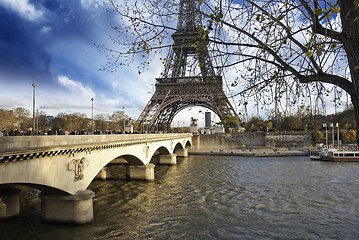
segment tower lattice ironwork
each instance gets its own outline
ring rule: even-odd
[[[198,26],[201,26],[201,15],[198,10],[198,1],[192,0],[181,0],[180,4],[178,22],[176,33],[172,34],[173,45],[166,60],[165,68],[161,78],[156,78],[155,92],[140,115],[137,121],[140,131],[166,131],[170,129],[170,125],[177,113],[186,108],[194,106],[201,106],[209,109],[219,116],[222,121],[225,115],[238,116],[234,110],[223,90],[222,76],[216,75],[210,57],[208,49],[208,36],[199,30]]]

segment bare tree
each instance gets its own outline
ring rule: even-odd
[[[22,107],[16,107],[18,108],[14,108],[13,111],[15,117],[20,118],[29,118],[30,116],[30,111]]]
[[[72,113],[62,117],[62,123],[59,127],[65,130],[72,131],[76,131],[78,132],[83,130],[81,129],[88,131],[89,120],[87,118],[86,114],[80,113]]]
[[[275,111],[288,110],[288,105],[302,104],[318,110],[318,104],[325,105],[324,97],[334,95],[333,101],[338,105],[344,90],[350,97],[356,113],[357,133],[359,128],[359,0],[340,0],[336,2],[323,0],[289,0],[285,1],[271,0],[214,0],[210,1],[196,0],[186,0],[196,4],[196,11],[203,16],[202,22],[198,27],[198,41],[204,38],[209,38],[212,59],[218,67],[218,74],[231,73],[235,72],[237,76],[229,82],[238,88],[237,93],[245,107],[251,96],[257,105],[266,105],[275,104]],[[153,0],[140,0],[124,1],[109,0],[113,12],[120,15],[122,22],[111,27],[121,35],[113,38],[119,48],[101,46],[110,53],[107,68],[112,69],[135,60],[143,59],[139,68],[139,72],[148,65],[155,56],[159,56],[161,50],[171,45],[172,41],[169,36],[176,30],[176,21],[181,1]],[[161,52],[163,62],[166,62],[165,54]]]
[[[94,116],[95,124],[95,128],[99,130],[108,130],[108,122],[109,116],[105,114],[100,113],[102,114],[97,114]]]
[[[15,119],[14,112],[11,110],[0,109],[0,130],[3,131],[7,131],[11,128],[13,128],[18,127],[16,126],[20,124],[16,118]]]
[[[124,114],[124,111],[116,111],[109,117],[110,123],[112,123],[112,129],[122,129],[124,132],[124,121],[127,121],[125,120],[130,118],[128,116]]]
[[[22,107],[17,107],[13,109],[13,113],[16,118],[17,118],[18,122],[18,124],[17,128],[25,130],[32,126],[32,122],[30,118],[30,111]]]

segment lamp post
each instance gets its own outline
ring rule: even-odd
[[[35,91],[36,83],[34,83],[32,84],[33,88],[33,135],[35,135],[35,126],[36,122],[35,118],[36,120],[35,115]]]
[[[38,136],[39,134],[39,112],[37,108],[36,113],[36,126],[37,132],[36,132]]]
[[[339,131],[339,123],[336,123],[337,131],[337,137],[338,149],[340,145]]]
[[[92,104],[92,134],[94,134],[94,98],[91,98]]]
[[[123,122],[124,120],[123,127],[124,127],[123,134],[125,134],[125,106],[123,106]]]

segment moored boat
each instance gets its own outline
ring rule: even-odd
[[[323,147],[321,151],[310,155],[310,159],[316,161],[320,161],[321,159],[321,155],[325,154],[325,152],[329,149],[325,147]]]
[[[359,150],[357,149],[326,149],[319,154],[320,158],[320,160],[325,161],[330,161],[349,162],[354,162],[359,161]]]
[[[314,160],[318,161],[321,160],[321,159],[320,155],[310,155],[310,159],[316,161]]]

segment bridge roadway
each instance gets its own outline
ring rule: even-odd
[[[112,162],[122,163],[126,164],[126,177],[130,180],[154,180],[154,164],[176,164],[176,156],[188,157],[188,150],[192,144],[192,133],[185,134],[141,134],[107,135],[72,135],[50,136],[22,136],[0,137],[0,218],[8,218],[16,215],[20,212],[19,201],[20,191],[14,187],[18,184],[29,186],[40,190],[42,217],[44,221],[61,222],[86,223],[93,220],[93,202],[94,192],[86,190],[90,183],[96,178],[106,178],[108,171],[106,165]]]

